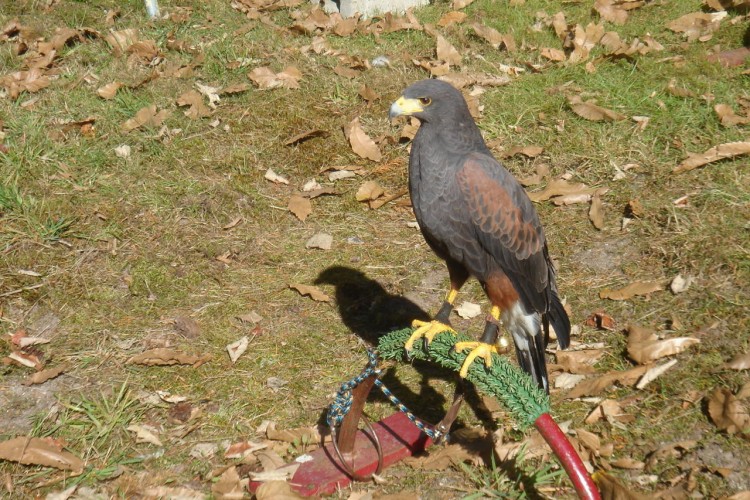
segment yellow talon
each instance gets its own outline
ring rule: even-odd
[[[428,343],[431,343],[435,336],[441,332],[448,331],[455,334],[456,332],[450,326],[435,320],[427,322],[419,320],[414,320],[411,325],[417,329],[412,334],[405,344],[405,350],[408,351],[412,350],[415,341],[421,338],[426,338]]]
[[[455,344],[454,349],[458,352],[462,352],[468,349],[471,349],[464,362],[459,373],[461,378],[467,378],[469,368],[476,358],[480,358],[484,360],[485,366],[489,369],[492,365],[492,353],[499,353],[497,346],[485,343],[473,341],[467,342],[459,342]]]

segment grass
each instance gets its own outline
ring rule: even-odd
[[[260,438],[254,431],[267,418],[286,429],[316,424],[342,381],[350,379],[364,364],[363,340],[401,308],[404,295],[429,314],[439,309],[448,275],[413,227],[411,208],[397,202],[372,211],[353,198],[363,180],[375,180],[391,193],[406,186],[406,148],[387,119],[387,108],[406,85],[427,75],[411,61],[434,56],[434,38],[419,30],[325,38],[334,53],[299,52],[313,37],[284,31],[293,22],[288,9],[268,13],[275,26],[246,18],[224,1],[179,3],[192,9],[185,22],[146,20],[141,0],[61,1],[45,12],[39,1],[3,2],[0,27],[14,18],[47,40],[57,27],[91,27],[106,35],[110,29],[136,28],[142,39],[154,39],[166,64],[188,64],[195,55],[166,48],[170,33],[205,58],[187,78],[161,77],[135,88],[121,88],[113,100],[100,99],[95,90],[109,82],[141,83],[153,69],[113,55],[106,42],[96,38],[62,48],[54,64],[60,75],[43,91],[0,98],[0,143],[8,146],[0,158],[0,324],[3,332],[43,329],[50,314],[59,320],[43,350],[50,366],[65,361],[72,367],[50,391],[59,411],[51,415],[40,403],[36,425],[23,421],[29,400],[0,399],[18,432],[60,438],[88,464],[84,475],[70,479],[55,471],[0,460],[0,472],[22,497],[54,490],[64,481],[77,481],[109,495],[133,496],[149,486],[197,484],[210,491],[209,472],[227,463],[218,455],[199,462],[189,456],[194,444]],[[700,403],[682,407],[691,390],[705,396],[718,385],[738,390],[748,375],[721,369],[723,362],[748,350],[750,180],[746,156],[676,175],[670,172],[689,153],[748,138],[748,126],[722,127],[712,107],[725,102],[739,112],[750,93],[745,67],[726,69],[705,60],[707,51],[739,47],[747,23],[724,21],[710,41],[689,43],[665,28],[665,22],[701,8],[700,0],[652,2],[632,11],[625,25],[604,24],[628,42],[649,32],[666,49],[626,59],[608,60],[599,46],[592,51],[595,73],[580,65],[551,64],[539,55],[539,48],[562,46],[551,28],[531,29],[540,12],[565,12],[567,23],[597,22],[589,2],[527,0],[523,5],[477,0],[465,9],[467,21],[439,30],[464,56],[461,72],[496,73],[501,64],[527,69],[505,86],[485,89],[479,123],[487,139],[498,139],[504,148],[535,144],[545,149],[539,158],[510,157],[503,161],[514,174],[525,177],[547,162],[553,175],[571,174],[571,180],[605,188],[606,227],[597,232],[587,219],[588,205],[537,204],[559,272],[559,286],[579,326],[593,310],[605,309],[622,327],[632,322],[653,326],[666,335],[697,335],[703,341],[644,391],[618,387],[606,395],[619,401],[635,421],[623,427],[583,423],[592,403],[563,400],[564,392],[553,394],[554,416],[590,430],[615,446],[614,456],[644,460],[657,444],[695,438],[699,445],[681,457],[656,464],[648,473],[658,476],[657,483],[638,486],[635,473],[615,471],[620,480],[646,495],[666,489],[671,478],[698,466],[698,492],[713,498],[750,488],[747,441],[716,431]],[[382,494],[417,489],[424,497],[451,498],[475,490],[486,496],[519,496],[518,480],[491,463],[484,467],[464,466],[434,473],[399,466],[386,472]],[[293,64],[303,72],[300,90],[258,90],[224,96],[212,118],[190,121],[173,102],[199,82],[218,87],[247,82],[247,72],[261,65],[280,71]],[[453,380],[419,365],[391,367],[385,381],[425,419],[436,421],[450,401]],[[696,278],[685,294],[660,293],[623,302],[601,301],[597,291],[639,279],[668,281],[678,273]],[[126,366],[128,357],[158,345],[213,357],[200,368]],[[572,491],[562,477],[548,477],[546,464],[530,459],[518,462],[526,493],[563,497]],[[567,97],[578,94],[628,116],[649,116],[649,125],[640,132],[633,121],[590,122],[572,113]],[[597,370],[628,369],[624,334],[583,328],[577,341],[605,343],[607,352]],[[340,128],[357,115],[385,156],[378,165],[354,156]],[[288,197],[311,178],[335,188],[337,195],[315,198],[310,217],[303,224],[286,210]],[[169,420],[170,405],[148,399],[162,389],[185,397],[200,413],[192,433],[179,439],[180,425]],[[334,265],[350,269],[339,282],[318,285],[336,301],[316,303],[287,288],[290,283],[311,284]],[[150,103],[172,111],[163,125],[122,133],[120,124]],[[369,61],[385,54],[391,67],[369,69],[350,81],[332,72],[342,59],[335,52]],[[475,35],[470,23],[481,22],[516,37],[517,53],[495,50]],[[161,430],[165,445],[159,453],[124,430],[131,423],[150,423]],[[0,77],[24,68],[12,41],[0,43]],[[353,164],[365,167],[366,177],[329,183],[322,169]],[[12,393],[29,370],[3,364],[0,397]],[[253,337],[248,352],[232,366],[224,347],[244,335]],[[305,250],[306,239],[321,230],[335,237],[332,251]],[[438,2],[415,12],[420,22],[435,24],[451,6]],[[95,117],[93,136],[60,129],[60,122]],[[184,337],[171,324],[180,315],[192,317],[201,326],[197,337]],[[314,128],[330,135],[287,147],[285,139]],[[621,230],[626,203],[639,200],[644,213]],[[479,286],[471,282],[459,297],[488,306]],[[454,320],[459,328],[475,336],[482,327],[482,318]],[[461,426],[489,425],[468,408],[462,409]],[[268,167],[292,180],[288,187],[263,179]],[[368,105],[357,94],[364,83],[382,96]],[[393,410],[377,398],[367,408],[377,418]],[[236,318],[251,311],[263,316],[258,329]],[[672,79],[695,97],[677,97],[666,89]],[[278,393],[266,387],[270,375],[289,381]],[[104,24],[107,9],[122,10],[113,28]],[[616,168],[636,163],[623,180],[613,180]],[[113,149],[126,143],[132,150],[129,158],[116,157]],[[736,470],[726,479],[710,471],[718,465]],[[503,415],[495,414],[495,424],[513,434]],[[673,201],[687,194],[688,204],[676,207]],[[0,354],[11,350],[8,342],[0,339]],[[161,9],[173,12],[177,4],[165,1]],[[0,424],[0,440],[12,436]],[[676,318],[683,328],[669,330]]]

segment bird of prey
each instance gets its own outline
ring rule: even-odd
[[[428,79],[412,84],[390,108],[390,117],[414,116],[422,123],[412,142],[409,165],[409,186],[414,212],[423,236],[434,253],[446,262],[451,287],[440,310],[431,322],[414,321],[417,328],[405,346],[408,352],[416,340],[423,338],[429,343],[438,332],[452,331],[448,320],[459,290],[471,275],[479,281],[491,304],[484,331],[478,342],[460,342],[454,347],[459,352],[471,349],[459,374],[464,379],[473,360],[480,358],[490,367],[492,353],[498,352],[498,340],[501,322],[511,334],[520,365],[544,391],[549,392],[545,355],[550,323],[563,350],[569,345],[570,322],[558,296],[553,266],[550,259],[543,229],[532,203],[518,181],[493,157],[472,117],[462,93],[446,82]]]

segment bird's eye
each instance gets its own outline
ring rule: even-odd
[[[419,99],[422,104],[426,106],[427,105],[431,104],[431,98],[427,97],[421,97]]]

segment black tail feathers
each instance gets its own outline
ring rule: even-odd
[[[567,349],[570,343],[570,336],[571,326],[569,318],[559,298],[555,292],[551,295],[550,307],[545,319],[545,330],[547,327],[547,322],[551,323],[557,337],[558,344],[561,349]]]
[[[532,337],[528,336],[526,346],[522,347],[517,341],[516,346],[516,352],[518,361],[521,368],[532,377],[535,382],[544,390],[549,394],[549,387],[548,376],[546,366],[545,351],[546,345],[544,332],[540,331]]]

